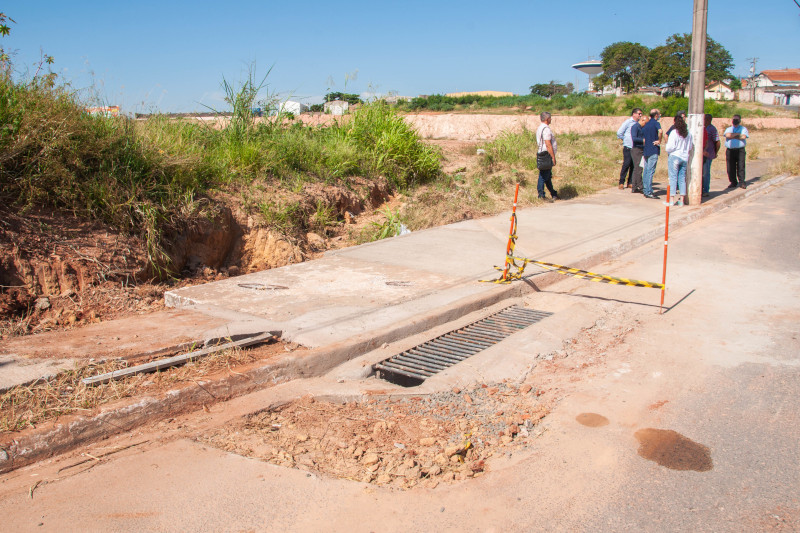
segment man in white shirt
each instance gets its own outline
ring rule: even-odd
[[[537,154],[541,153],[548,152],[552,160],[552,166],[556,166],[556,161],[557,143],[554,135],[550,127],[551,119],[551,114],[545,111],[540,114],[541,123],[537,130],[536,135],[537,143],[538,147]],[[552,184],[552,168],[546,169],[539,169],[539,176],[537,186],[538,198],[545,199],[545,186],[550,193],[553,199],[558,199],[559,197]],[[537,155],[537,162],[539,158]]]

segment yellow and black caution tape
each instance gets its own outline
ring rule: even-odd
[[[521,281],[524,270],[528,263],[536,264],[542,268],[589,281],[621,285],[664,289],[666,285],[659,283],[609,276],[571,267],[520,257],[513,256],[517,237],[516,233],[517,221],[516,213],[512,211],[511,220],[511,228],[504,267],[494,267],[504,274],[496,280],[478,280],[484,282],[506,284],[516,279]]]
[[[620,285],[663,289],[664,285],[660,283],[624,278],[620,278],[596,273],[580,269],[551,263],[547,262],[512,256],[508,256],[506,260],[506,264],[509,268],[504,280],[502,276],[496,280],[479,280],[484,282],[503,283],[509,283],[513,280],[522,278],[524,270],[528,263],[534,264],[544,268],[564,275],[568,275],[589,281]],[[505,271],[505,267],[494,267],[500,271]]]
[[[564,275],[568,275],[589,281],[621,285],[664,289],[664,285],[659,283],[609,276],[571,267],[520,257],[515,257],[513,253],[517,237],[516,232],[517,222],[515,213],[511,215],[512,228],[508,246],[508,253],[504,267],[494,267],[505,274],[496,280],[479,280],[483,282],[506,284],[516,279],[520,280],[528,263],[536,264],[541,267]]]

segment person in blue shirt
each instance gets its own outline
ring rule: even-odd
[[[643,193],[643,188],[642,177],[644,168],[643,161],[643,147],[644,141],[643,132],[643,128],[646,124],[645,118],[641,115],[639,121],[631,126],[631,135],[632,143],[631,156],[633,164],[632,189],[632,193]]]
[[[659,121],[661,115],[659,109],[652,109],[650,112],[650,119],[644,127],[643,132],[644,141],[643,146],[643,156],[645,160],[645,165],[643,173],[643,193],[646,198],[655,199],[652,186],[653,179],[660,152],[660,146],[662,142],[663,131]]]
[[[730,183],[728,188],[746,188],[745,173],[746,152],[745,147],[749,134],[748,129],[741,125],[741,116],[737,114],[732,117],[732,126],[726,129],[724,134],[725,138],[727,172]]]
[[[617,131],[617,137],[623,141],[623,164],[620,172],[619,185],[619,189],[625,189],[626,177],[628,186],[631,187],[632,174],[634,169],[631,154],[631,150],[633,146],[631,135],[630,136],[632,126],[641,118],[642,112],[640,108],[633,108],[630,118],[626,119]]]

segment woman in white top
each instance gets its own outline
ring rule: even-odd
[[[672,199],[668,198],[668,201],[671,205],[680,206],[684,205],[683,201],[686,187],[686,173],[688,165],[689,154],[693,147],[693,141],[684,118],[680,116],[676,116],[674,125],[674,129],[668,138],[666,149],[668,156],[668,165],[669,181],[671,193],[676,200],[673,204]]]

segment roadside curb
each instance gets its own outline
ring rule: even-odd
[[[319,376],[342,363],[365,354],[381,346],[456,320],[468,314],[512,298],[517,298],[553,284],[564,278],[555,271],[526,276],[522,282],[494,286],[492,290],[466,297],[389,328],[357,336],[337,344],[291,354],[276,363],[259,366],[212,381],[200,381],[168,391],[159,397],[139,398],[109,406],[93,416],[67,416],[65,422],[50,422],[16,436],[11,434],[0,439],[0,474],[67,452],[81,445],[134,429],[151,420],[173,416],[263,389],[294,378]],[[756,182],[743,191],[738,190],[700,205],[683,207],[671,221],[670,230],[679,229],[751,197],[768,191],[794,178],[790,175],[782,175],[771,179]],[[663,238],[665,227],[661,224],[655,228],[585,257],[569,266],[586,269],[613,259],[653,241]]]

